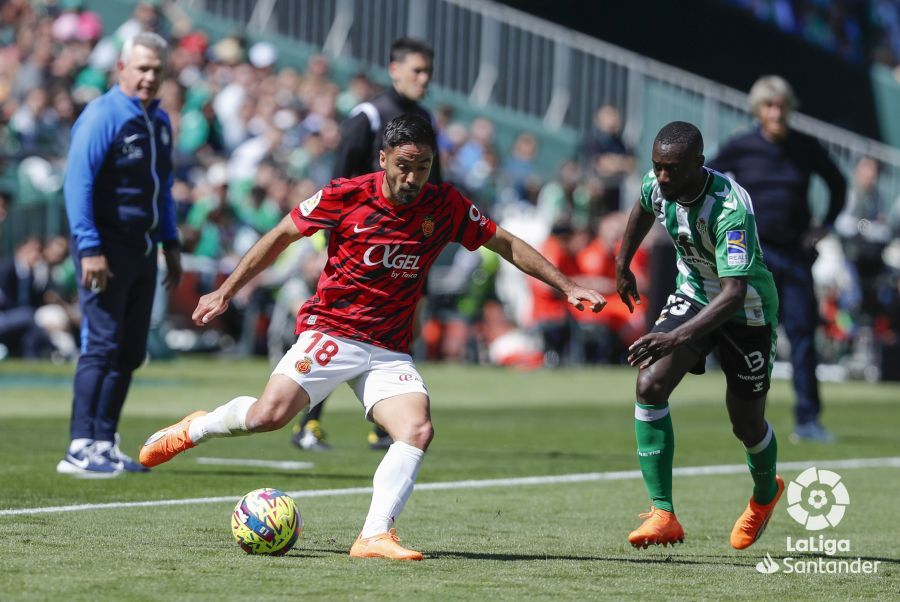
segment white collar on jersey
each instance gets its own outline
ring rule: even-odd
[[[689,202],[680,202],[676,201],[680,205],[684,206],[688,206],[692,205],[698,201],[701,197],[705,196],[708,187],[711,174],[710,170],[706,170],[707,174],[705,179],[704,184],[697,196]]]

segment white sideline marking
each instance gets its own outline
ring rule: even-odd
[[[460,481],[415,484],[415,491],[465,489],[553,484],[638,479],[642,477],[639,470],[594,473]],[[88,510],[171,506],[194,504],[236,502],[241,495],[212,497],[129,502],[119,502],[0,510],[0,516],[30,515],[69,512]],[[801,470],[813,466],[836,469],[873,468],[900,468],[900,457],[860,459],[786,462],[777,464],[780,470]],[[697,476],[739,474],[748,470],[745,464],[674,468],[674,476]],[[355,487],[351,488],[297,491],[287,492],[291,497],[304,498],[367,494],[372,492],[372,487]]]
[[[196,457],[197,463],[207,465],[247,466],[274,468],[286,470],[301,469],[307,469],[315,467],[313,462],[264,460],[252,459],[218,458],[212,457]]]

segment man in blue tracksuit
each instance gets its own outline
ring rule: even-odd
[[[758,232],[766,264],[773,275],[779,295],[780,320],[791,346],[796,426],[790,440],[833,441],[833,436],[820,424],[821,403],[816,375],[817,355],[815,345],[815,333],[820,319],[811,269],[816,256],[815,245],[829,230],[845,205],[846,179],[819,141],[788,127],[788,118],[796,102],[790,85],[779,76],[764,76],[756,82],[750,91],[750,104],[759,122],[758,127],[727,142],[708,166],[719,171],[732,173],[750,195],[753,203]],[[808,200],[808,190],[812,173],[821,176],[829,189],[828,209],[820,224],[813,225]]]
[[[64,190],[68,218],[73,239],[72,250],[79,281],[79,296],[82,312],[81,353],[75,374],[70,447],[56,471],[83,477],[113,477],[124,471],[140,472],[147,470],[119,450],[117,426],[134,370],[144,361],[157,273],[157,245],[162,242],[167,269],[166,287],[176,286],[182,274],[172,191],[172,132],[169,118],[155,100],[166,58],[167,44],[159,35],[144,32],[126,41],[117,65],[119,84],[89,104],[73,126]]]

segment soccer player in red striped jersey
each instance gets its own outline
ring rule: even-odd
[[[208,439],[276,430],[289,423],[305,406],[318,404],[340,384],[347,381],[364,407],[366,418],[380,424],[394,440],[374,474],[371,507],[359,536],[349,551],[352,557],[422,560],[422,553],[401,547],[393,525],[411,494],[423,456],[433,436],[428,391],[409,354],[415,305],[423,293],[425,275],[447,243],[457,242],[472,250],[484,245],[522,270],[564,293],[571,304],[580,310],[600,311],[605,304],[602,294],[574,283],[525,242],[496,225],[450,184],[435,186],[426,182],[437,151],[432,124],[416,115],[401,115],[387,124],[379,163],[385,171],[334,182],[303,202],[254,245],[219,289],[201,298],[192,318],[201,327],[223,313],[238,290],[266,267],[290,244],[323,228],[331,232],[327,262],[314,297],[302,306],[297,321],[298,342],[281,358],[260,398],[240,396],[209,412],[195,412],[178,423],[154,433],[141,447],[140,462],[153,467]]]

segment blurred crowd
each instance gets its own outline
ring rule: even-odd
[[[822,346],[825,360],[834,361],[854,353],[860,361],[875,359],[870,351],[866,352],[860,346],[876,343],[893,346],[900,344],[900,227],[900,196],[893,197],[895,190],[885,194],[885,188],[879,185],[881,168],[877,160],[863,156],[856,163],[849,181],[847,206],[835,223],[835,233],[818,244],[819,257],[814,267],[814,277],[819,290],[820,308],[824,326]]]
[[[892,67],[900,66],[900,4],[895,0],[726,0],[732,4],[737,5],[760,20],[771,23],[789,33],[800,36],[811,43],[836,53],[853,62],[876,62]]]
[[[84,105],[114,84],[116,59],[123,40],[141,30],[155,31],[170,41],[169,68],[159,96],[173,123],[176,171],[173,190],[184,249],[185,278],[174,294],[157,294],[149,351],[156,356],[178,351],[223,350],[278,358],[293,339],[293,319],[300,304],[312,293],[323,264],[324,236],[299,241],[234,299],[231,309],[205,333],[192,329],[189,318],[198,297],[216,286],[254,242],[298,202],[309,197],[330,180],[334,152],[340,140],[340,123],[354,105],[375,95],[379,88],[362,72],[338,86],[327,57],[314,55],[303,65],[285,65],[274,45],[234,36],[212,41],[169,2],[141,2],[127,22],[112,30],[78,0],[35,2],[8,0],[0,5],[0,171],[18,178],[18,186],[58,194],[72,124]],[[622,115],[615,106],[601,106],[577,156],[564,160],[554,174],[544,174],[538,169],[539,137],[522,131],[509,149],[500,147],[494,122],[482,117],[464,124],[448,106],[436,110],[443,174],[503,226],[539,249],[568,275],[606,294],[611,304],[597,316],[573,312],[556,292],[527,279],[485,250],[469,252],[454,245],[439,262],[430,280],[416,353],[423,358],[531,367],[584,363],[621,363],[627,346],[644,332],[653,316],[653,298],[632,315],[616,296],[614,259],[643,166],[636,165],[632,151],[622,139]],[[856,184],[836,247],[854,270],[822,276],[830,291],[823,309],[832,337],[853,337],[854,324],[878,325],[885,337],[900,332],[896,266],[869,262],[896,241],[900,219],[894,200],[878,197],[878,163],[863,158],[855,173]],[[0,354],[69,359],[77,353],[79,328],[73,270],[63,236],[44,241],[29,239],[18,245],[13,256],[0,261]],[[642,291],[650,292],[663,276],[653,273],[652,254],[658,250],[651,239],[632,264]],[[15,199],[5,190],[0,195],[0,222]]]

